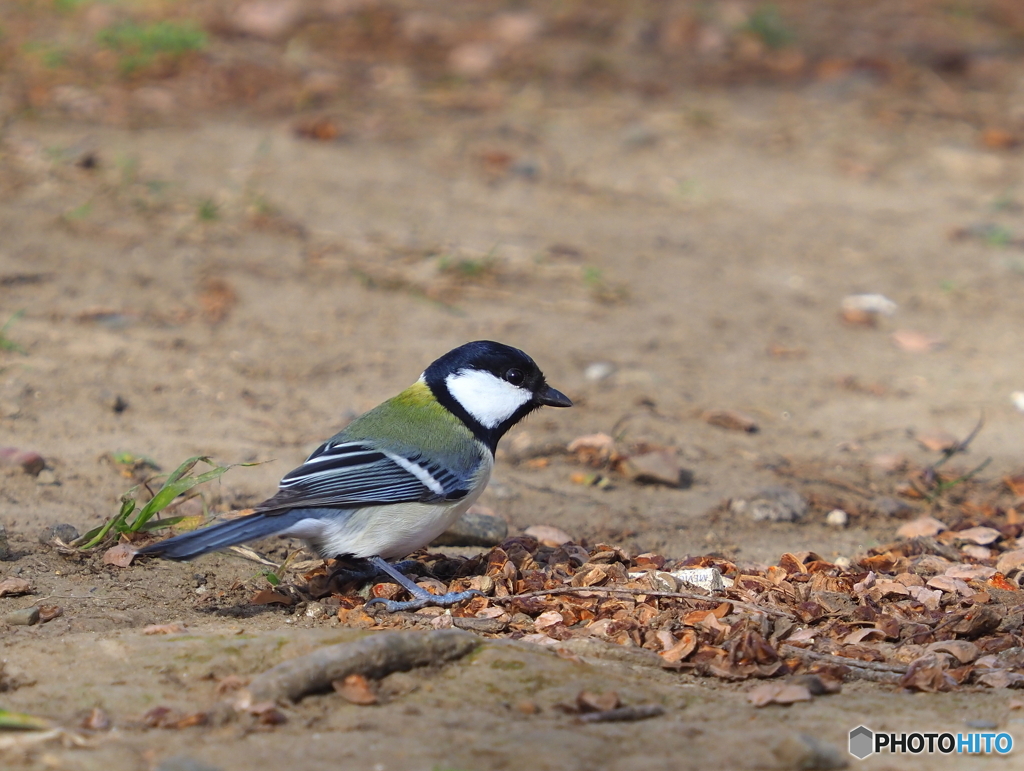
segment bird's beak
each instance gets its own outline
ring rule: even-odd
[[[556,407],[571,407],[572,403],[569,398],[557,390],[549,386],[545,385],[544,389],[539,392],[536,397],[536,401],[541,405]]]

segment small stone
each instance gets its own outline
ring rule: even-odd
[[[516,708],[519,713],[526,715],[534,715],[539,713],[540,709],[534,700],[525,699],[517,703]]]
[[[322,620],[328,618],[331,614],[323,603],[317,602],[311,602],[306,606],[305,614],[308,618],[316,620]]]
[[[673,448],[661,450],[657,450],[627,457],[621,464],[622,472],[634,482],[644,484],[662,484],[671,487],[686,488],[692,485],[693,477],[692,473],[680,467],[678,463],[678,452]]]
[[[984,719],[975,719],[973,720],[969,720],[965,722],[965,726],[972,729],[989,730],[994,730],[999,727],[999,723],[996,721]]]
[[[9,625],[17,625],[30,626],[38,623],[40,617],[39,608],[34,606],[28,608],[20,609],[9,613],[4,616],[4,621]]]
[[[848,513],[840,509],[834,509],[826,515],[826,524],[838,528],[843,528],[847,526],[849,519]]]
[[[872,503],[873,508],[875,512],[883,516],[890,517],[897,517],[913,511],[913,507],[901,500],[891,497],[883,496],[875,499]]]
[[[806,500],[795,491],[782,487],[771,487],[763,489],[748,499],[734,499],[730,504],[730,508],[735,514],[747,513],[753,521],[788,522],[798,522],[806,515],[808,507]]]
[[[39,453],[29,450],[23,450],[13,447],[0,447],[0,465],[4,466],[9,465],[20,466],[25,473],[34,476],[38,475],[45,467],[45,460]]]
[[[1024,412],[1024,391],[1013,391],[1010,396],[1013,405],[1019,412]]]
[[[55,486],[60,484],[54,472],[48,469],[42,469],[36,477],[37,484],[41,486]]]
[[[129,403],[120,395],[116,395],[110,402],[110,409],[117,414],[122,413],[129,408]]]
[[[782,767],[789,769],[798,769],[802,771],[829,771],[848,767],[848,762],[839,749],[820,740],[817,737],[803,733],[787,736],[777,743],[772,751]]]
[[[595,362],[588,365],[584,371],[584,378],[589,382],[600,382],[608,379],[614,374],[616,369],[614,365],[608,362]]]
[[[897,304],[881,294],[858,294],[845,297],[841,302],[841,317],[847,323],[852,325],[875,326],[880,316],[892,316],[897,310]]]
[[[508,525],[501,517],[476,513],[466,512],[431,544],[435,546],[483,546],[488,547],[500,545],[508,536]]]
[[[60,523],[43,529],[39,536],[39,543],[44,544],[49,544],[57,538],[64,543],[69,544],[79,538],[80,534],[74,526],[66,523]]]

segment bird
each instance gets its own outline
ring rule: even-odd
[[[183,562],[230,546],[275,535],[300,537],[324,559],[344,557],[367,561],[374,574],[381,572],[391,577],[412,596],[405,602],[375,598],[366,605],[381,604],[388,613],[431,606],[449,607],[480,593],[471,590],[434,596],[412,582],[392,560],[403,558],[433,541],[477,500],[490,480],[497,444],[510,428],[542,406],[572,407],[571,399],[549,385],[535,361],[522,350],[494,341],[482,340],[462,344],[431,363],[411,386],[362,415],[318,447],[306,460],[280,480],[278,491],[248,514],[147,545],[139,553]]]

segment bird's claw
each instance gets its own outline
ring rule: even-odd
[[[422,595],[418,595],[408,601],[399,602],[382,598],[374,598],[365,603],[364,610],[373,606],[379,606],[389,613],[408,611],[415,611],[430,606],[446,608],[477,596],[483,596],[482,592],[475,590],[467,590],[460,592],[449,593],[442,595],[433,595],[426,592]]]

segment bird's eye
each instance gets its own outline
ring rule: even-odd
[[[525,374],[520,369],[512,368],[505,373],[505,380],[515,386],[521,385],[525,379]]]

